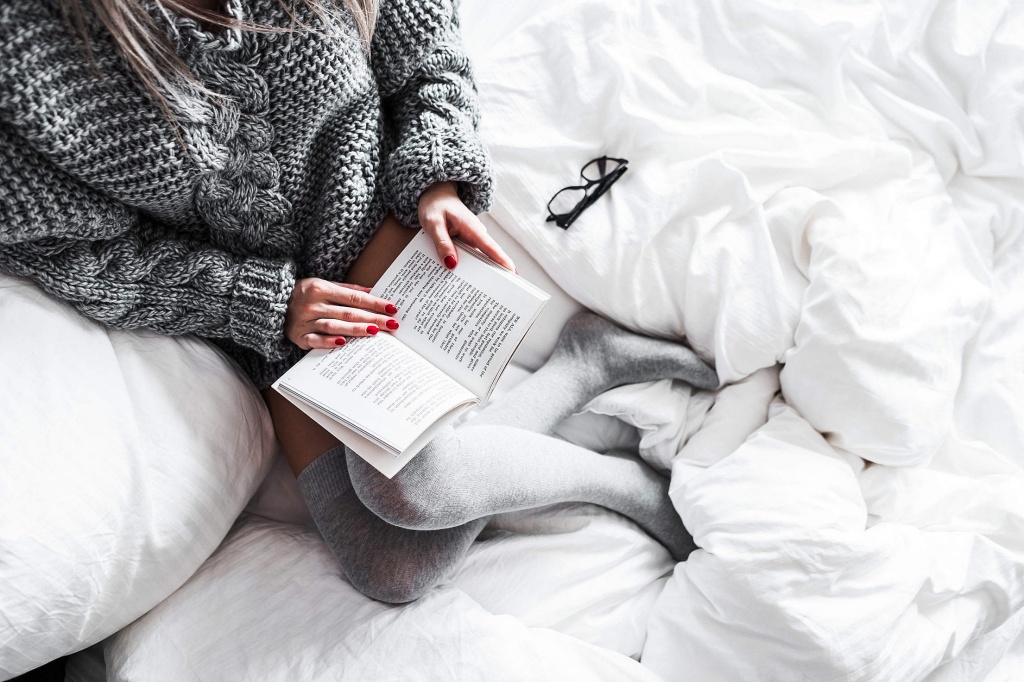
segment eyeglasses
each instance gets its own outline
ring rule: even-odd
[[[559,227],[566,229],[576,220],[583,211],[591,205],[602,195],[627,171],[628,160],[602,156],[587,163],[581,170],[580,176],[586,184],[566,187],[558,191],[547,204],[549,214],[545,222],[555,222]]]

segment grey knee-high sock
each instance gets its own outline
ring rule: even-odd
[[[593,502],[632,518],[666,546],[677,558],[684,559],[695,546],[667,497],[668,482],[636,457],[601,455],[546,435],[563,419],[612,386],[660,378],[679,378],[708,389],[717,386],[718,380],[713,370],[680,344],[634,335],[590,313],[574,317],[564,330],[550,362],[458,432],[449,429],[438,436],[390,481],[353,454],[349,455],[349,468],[357,494],[373,512],[396,526],[424,529],[452,527],[477,517],[568,501]]]
[[[483,529],[487,519],[481,518],[448,529],[427,531],[404,529],[388,524],[364,506],[353,490],[349,477],[344,446],[339,444],[313,461],[298,477],[299,486],[317,527],[351,584],[362,593],[372,598],[389,603],[403,603],[416,599],[449,575],[461,562],[472,543]]]
[[[668,497],[669,481],[633,454],[619,453],[600,454],[550,436],[502,426],[467,426],[456,431],[450,429],[439,435],[390,481],[353,453],[348,454],[348,465],[357,494],[372,512],[395,526],[425,530],[457,527],[469,520],[505,512],[529,509],[560,502],[591,502],[628,516],[658,540],[677,558],[683,560],[696,547]]]
[[[592,313],[582,312],[571,318],[564,328],[549,360],[532,375],[499,399],[488,404],[470,421],[472,425],[493,424],[520,428],[550,435],[564,419],[580,410],[589,402],[603,392],[622,385],[668,378],[684,381],[700,389],[714,389],[720,384],[715,371],[688,348],[677,343],[639,335],[623,329]]]

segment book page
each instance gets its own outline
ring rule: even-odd
[[[433,241],[422,230],[378,282],[371,293],[395,304],[400,327],[393,335],[482,399],[487,395],[548,297],[541,291],[463,248],[459,249],[459,261],[455,270],[449,270],[439,261]]]
[[[365,437],[380,443],[396,455],[404,451],[437,420],[458,406],[476,400],[471,393],[388,334],[381,333],[376,336],[350,338],[346,345],[330,350],[313,350],[274,384],[276,390],[296,396]]]
[[[340,441],[389,479],[393,478],[439,431],[472,406],[467,404],[455,408],[432,425],[403,452],[397,456],[362,435],[307,404],[302,400],[292,396],[285,390],[282,395]]]

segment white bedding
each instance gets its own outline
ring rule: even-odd
[[[331,555],[313,530],[245,515],[218,551],[188,583],[149,614],[107,642],[105,649],[108,679],[113,680],[406,680],[467,679],[515,681],[529,679],[657,680],[656,676],[627,656],[640,654],[647,617],[672,565],[663,551],[625,520],[586,507],[563,507],[525,516],[506,515],[477,543],[453,581],[411,605],[396,607],[374,602],[355,592],[341,576]]]
[[[0,406],[0,679],[5,679],[99,641],[141,616],[179,587],[217,547],[267,471],[276,450],[265,407],[249,381],[217,351],[199,340],[103,329],[19,278],[0,277],[0,357],[3,381]]]
[[[281,461],[223,545],[178,591],[104,644],[110,679],[479,679],[924,680],[1015,680],[1024,677],[1024,371],[1024,165],[1024,7],[1005,2],[836,3],[556,0],[503,3],[464,1],[463,28],[480,84],[485,137],[494,155],[499,194],[492,216],[515,240],[518,269],[528,275],[537,262],[570,297],[638,330],[688,340],[716,365],[727,385],[713,397],[665,382],[615,390],[565,427],[564,436],[596,448],[633,443],[652,464],[671,472],[673,502],[703,548],[673,570],[661,548],[620,517],[588,506],[559,507],[501,517],[450,584],[412,607],[386,607],[367,601],[343,583],[314,534],[299,525],[306,516]],[[630,171],[566,233],[544,221],[544,204],[588,160],[603,153],[630,158]],[[575,303],[561,295],[519,360],[535,368]]]
[[[1024,409],[1024,322],[1020,308],[1024,172],[1024,7],[1007,3],[783,3],[748,0],[712,3],[564,1],[550,8],[489,51],[480,72],[485,135],[494,153],[501,192],[493,214],[571,296],[636,329],[691,341],[729,383],[698,433],[673,458],[673,501],[703,549],[676,569],[654,611],[642,662],[668,678],[881,680],[1014,678],[1024,674],[1020,653],[1004,655],[1019,636],[1024,598]],[[546,202],[587,160],[603,153],[630,159],[631,170],[567,232],[544,222]],[[784,362],[777,384],[767,370]]]

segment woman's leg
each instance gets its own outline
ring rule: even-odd
[[[367,509],[352,489],[344,449],[339,441],[272,389],[265,389],[263,393],[285,455],[297,476],[300,489],[317,527],[353,587],[372,598],[391,603],[401,603],[414,600],[449,575],[461,562],[467,551],[486,523],[486,518],[472,521],[453,528],[436,531],[407,530],[389,524]]]
[[[585,312],[572,317],[563,329],[552,355],[544,365],[498,400],[490,403],[472,420],[471,425],[498,425],[514,427],[549,435],[569,416],[580,411],[598,395],[617,386],[669,378],[682,380],[700,389],[716,389],[719,382],[716,372],[689,349],[679,344],[643,336],[625,330],[594,314]]]
[[[594,502],[628,516],[657,538],[678,558],[684,559],[695,546],[667,497],[668,481],[636,457],[601,455],[549,436],[558,423],[602,392],[614,386],[660,378],[677,378],[703,388],[713,388],[719,383],[713,370],[682,345],[632,334],[592,314],[584,313],[572,319],[563,331],[551,359],[545,366],[461,429],[442,432],[390,481],[352,453],[348,456],[350,473],[358,496],[375,513],[394,525],[419,529],[448,528],[482,516],[568,501]]]
[[[402,603],[415,600],[444,579],[461,563],[471,545],[487,523],[487,518],[476,519],[452,528],[440,530],[407,530],[389,524],[367,509],[354,492],[349,477],[344,446],[338,445],[321,455],[305,469],[298,479],[300,488],[321,534],[353,586],[364,594],[378,600],[391,603]]]
[[[453,528],[436,531],[407,530],[390,525],[366,508],[352,490],[343,446],[338,440],[274,390],[269,388],[262,392],[284,453],[299,482],[300,489],[318,528],[351,584],[363,594],[385,602],[400,603],[414,600],[449,575],[462,559],[486,523],[486,519],[477,519]],[[373,285],[415,233],[389,215],[367,247],[350,269],[348,281],[366,286]]]

